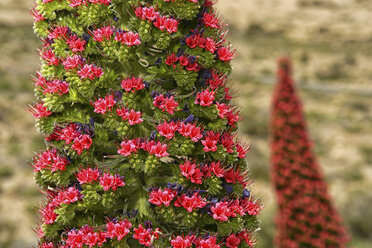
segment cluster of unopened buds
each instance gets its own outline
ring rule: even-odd
[[[149,153],[159,158],[165,157],[169,155],[167,152],[168,147],[167,144],[163,144],[160,142],[156,142],[152,140],[148,141],[143,141],[139,139],[134,139],[136,140],[132,140],[122,141],[120,149],[117,150],[119,154],[124,156],[127,157],[135,153],[140,149]]]
[[[153,23],[154,26],[161,30],[164,30],[171,34],[177,31],[179,23],[177,19],[165,17],[166,16],[161,16],[160,14],[153,6],[149,7],[140,7],[142,6],[135,8],[135,15],[139,18],[143,20],[147,20]]]
[[[83,169],[79,171],[76,175],[77,180],[78,180],[81,185],[95,182],[99,182],[99,186],[100,184],[105,192],[111,189],[114,191],[116,191],[118,187],[122,187],[126,185],[125,184],[123,177],[117,174],[118,175],[112,175],[108,173],[104,173],[101,171],[97,169],[87,168],[88,169]]]
[[[173,67],[173,68],[177,68],[177,64],[180,68],[184,68],[188,71],[192,71],[197,72],[201,69],[196,61],[195,63],[196,57],[192,56],[181,55],[179,56],[174,53],[170,54],[172,55],[167,56],[167,58],[165,61],[166,64]]]
[[[51,172],[59,171],[63,171],[66,169],[66,165],[70,163],[66,158],[62,157],[56,149],[52,149],[47,151],[37,154],[34,158],[32,165],[34,168],[34,172],[36,172],[47,169],[47,170],[51,170]]]

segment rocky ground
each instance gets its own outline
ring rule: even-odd
[[[310,133],[315,145],[315,150],[330,186],[330,192],[353,237],[353,248],[366,248],[372,246],[372,212],[368,210],[372,202],[372,194],[369,190],[372,186],[372,123],[371,85],[372,71],[372,4],[370,0],[229,0],[219,0],[218,7],[221,14],[231,26],[230,40],[240,55],[234,62],[235,69],[232,79],[232,85],[237,90],[236,101],[242,108],[246,118],[241,125],[241,137],[252,145],[253,149],[247,159],[251,166],[255,193],[264,200],[266,207],[262,216],[261,247],[271,248],[274,229],[272,218],[275,213],[275,200],[269,180],[268,121],[270,110],[270,99],[275,81],[276,59],[283,54],[289,55],[294,59],[295,75],[304,104]],[[25,111],[25,106],[33,100],[32,85],[28,76],[38,68],[38,59],[35,51],[39,44],[32,31],[32,20],[27,15],[27,10],[32,4],[32,0],[1,0],[0,5],[0,199],[0,247],[24,247],[35,244],[36,238],[31,228],[34,227],[34,210],[41,198],[32,179],[32,169],[27,165],[33,153],[42,147],[42,142],[35,129],[32,116]]]

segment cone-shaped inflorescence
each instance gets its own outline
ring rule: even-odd
[[[273,99],[273,106],[271,124],[272,139],[271,146],[272,179],[276,190],[279,209],[276,221],[277,225],[276,245],[280,248],[311,248],[346,247],[348,239],[339,216],[332,205],[327,189],[327,185],[323,178],[320,168],[312,152],[312,145],[307,133],[300,100],[296,93],[294,83],[291,78],[291,62],[287,57],[279,60],[278,80]]]
[[[179,247],[253,247],[255,241],[252,235],[257,228],[256,217],[261,209],[261,204],[250,196],[245,158],[248,148],[236,141],[237,122],[240,118],[238,109],[233,105],[226,82],[231,70],[230,62],[236,53],[225,40],[226,28],[214,10],[211,0],[39,0],[32,12],[35,20],[34,30],[44,43],[39,52],[42,63],[40,71],[34,75],[36,102],[29,108],[37,119],[37,127],[45,138],[46,150],[36,154],[33,160],[36,181],[47,196],[40,209],[39,247]]]

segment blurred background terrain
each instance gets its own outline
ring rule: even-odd
[[[310,134],[315,144],[315,152],[321,164],[336,206],[341,214],[353,238],[352,246],[356,248],[372,248],[372,191],[372,88],[372,0],[220,0],[217,6],[221,14],[230,25],[229,39],[240,55],[234,62],[235,69],[232,78],[232,86],[236,91],[236,103],[242,108],[245,118],[240,125],[241,138],[254,146],[248,157],[254,183],[253,190],[266,204],[262,215],[261,248],[273,248],[272,238],[274,232],[275,198],[270,181],[268,124],[272,91],[275,82],[276,60],[280,55],[289,55],[293,58],[295,76],[304,105]],[[32,18],[26,14],[33,0],[1,0],[0,5],[0,247],[11,248],[25,247],[35,244],[36,238],[33,232],[35,208],[42,198],[33,181],[32,168],[27,164],[34,152],[43,148],[43,143],[34,126],[33,116],[25,111],[25,106],[33,101],[33,87],[29,76],[38,69],[39,61],[35,51],[41,44],[32,31]]]

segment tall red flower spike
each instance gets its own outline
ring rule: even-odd
[[[289,58],[283,58],[279,60],[278,80],[273,99],[273,106],[271,124],[271,149],[272,179],[276,190],[279,210],[276,220],[277,232],[275,241],[278,248],[300,248],[307,247],[315,248],[346,247],[349,240],[341,219],[331,203],[331,198],[327,191],[327,186],[315,157],[312,152],[312,145],[307,133],[300,99],[297,95],[291,75],[291,63]]]

